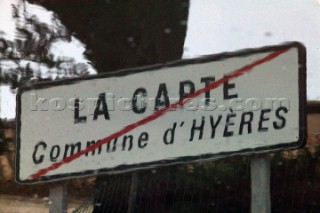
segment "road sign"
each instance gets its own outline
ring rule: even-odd
[[[196,59],[178,61],[170,64],[115,72],[101,75],[36,84],[19,89],[17,109],[17,141],[16,180],[21,183],[34,183],[66,178],[94,175],[101,173],[114,173],[176,163],[208,160],[238,154],[254,153],[298,147],[304,145],[306,124],[305,117],[306,82],[305,48],[301,44],[294,42],[281,45],[208,56]]]

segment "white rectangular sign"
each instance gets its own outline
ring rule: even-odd
[[[113,173],[175,163],[206,160],[238,154],[245,154],[298,147],[304,144],[306,124],[305,119],[305,71],[305,49],[301,44],[294,42],[281,45],[208,56],[197,59],[179,61],[166,65],[123,71],[77,79],[71,79],[46,83],[41,83],[19,89],[17,111],[17,143],[16,180],[21,183],[33,183],[80,176],[95,175],[101,173]]]

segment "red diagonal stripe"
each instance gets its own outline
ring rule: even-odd
[[[58,162],[54,163],[50,166],[46,168],[40,170],[29,177],[29,179],[38,179],[46,174],[50,171],[57,169],[63,165],[68,163],[80,157],[85,154],[98,148],[104,144],[108,143],[114,139],[123,135],[127,133],[136,128],[155,120],[170,111],[184,105],[186,101],[195,98],[208,91],[216,88],[220,86],[224,83],[232,79],[234,79],[250,71],[255,67],[259,65],[267,62],[271,60],[288,51],[289,49],[279,50],[271,53],[265,57],[257,60],[251,63],[246,65],[241,68],[230,73],[226,76],[222,78],[217,81],[211,83],[207,86],[203,88],[198,90],[194,93],[188,95],[182,99],[172,104],[165,108],[159,110],[139,121],[126,126],[122,129],[116,132],[94,144],[81,151],[70,156]]]

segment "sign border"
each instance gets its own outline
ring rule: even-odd
[[[138,170],[153,168],[157,166],[164,166],[176,164],[197,162],[200,161],[206,161],[228,157],[239,155],[249,155],[259,153],[263,153],[280,150],[285,150],[303,147],[306,143],[307,132],[306,109],[306,49],[304,45],[298,42],[288,42],[283,44],[270,46],[266,46],[258,48],[253,48],[245,49],[233,52],[226,52],[218,54],[209,55],[193,59],[186,59],[175,61],[165,64],[160,64],[138,68],[120,70],[112,72],[89,76],[65,79],[50,82],[46,81],[33,84],[34,85],[23,86],[18,89],[17,97],[16,118],[16,147],[15,170],[16,182],[26,184],[39,183],[44,182],[55,181],[80,177],[91,176],[98,174],[110,174],[123,173]],[[35,89],[39,90],[61,85],[69,85],[79,83],[77,82],[93,79],[100,79],[114,77],[119,77],[137,73],[157,71],[165,68],[190,65],[191,64],[199,64],[216,61],[219,61],[230,58],[243,56],[280,50],[290,48],[297,48],[298,52],[298,57],[299,69],[298,73],[299,99],[299,139],[290,143],[259,147],[251,149],[249,148],[231,152],[224,152],[213,154],[206,154],[195,156],[191,156],[179,157],[173,160],[166,160],[166,159],[144,163],[128,165],[120,165],[110,169],[86,170],[82,172],[75,172],[64,174],[45,176],[42,177],[37,180],[21,180],[19,177],[20,168],[19,161],[20,163],[21,142],[20,134],[21,126],[21,96],[23,92]]]

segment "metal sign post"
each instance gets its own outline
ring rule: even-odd
[[[252,157],[251,160],[251,213],[270,213],[271,211],[270,185],[270,160],[268,155],[266,154],[260,154],[262,155],[257,155]]]
[[[49,189],[49,213],[67,213],[67,183],[55,183],[57,184],[52,184]]]
[[[134,213],[136,202],[137,191],[138,185],[138,172],[136,171],[137,172],[132,172],[131,181],[128,204],[128,209],[127,213]]]

